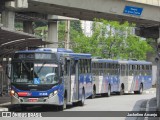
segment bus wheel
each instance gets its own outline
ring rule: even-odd
[[[83,88],[82,92],[81,101],[78,102],[79,107],[80,106],[83,106],[85,101],[85,92]]]
[[[134,94],[138,94],[138,91],[134,91]]]
[[[138,94],[142,94],[143,92],[143,86],[141,82],[140,87],[138,93]]]
[[[124,85],[122,83],[120,92],[118,92],[118,95],[123,95],[124,93]]]
[[[111,95],[111,88],[109,84],[108,89],[107,97],[110,97]]]
[[[94,86],[93,88],[93,92],[91,97],[92,99],[95,98],[96,94],[96,87]]]
[[[59,110],[62,111],[66,109],[67,107],[67,97],[64,97],[64,98],[63,102],[64,100],[63,105],[59,106]]]

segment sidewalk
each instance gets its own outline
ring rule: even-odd
[[[151,111],[156,111],[157,106],[157,102],[156,98],[157,97],[153,98],[147,101],[146,108],[146,112]],[[143,120],[159,120],[159,117],[147,117]]]
[[[8,108],[3,106],[8,105],[9,105],[11,100],[10,96],[8,95],[3,95],[5,96],[0,96],[0,111],[8,111]]]

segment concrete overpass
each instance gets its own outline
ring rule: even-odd
[[[136,23],[139,28],[136,33],[141,36],[146,37],[151,37],[156,39],[159,37],[158,26],[160,26],[160,0],[78,0],[27,0],[23,0],[23,3],[18,0],[11,0],[11,2],[6,2],[6,8],[13,11],[23,14],[30,13],[39,13],[45,15],[47,15],[43,18],[47,20],[47,16],[49,14],[54,15],[58,15],[70,17],[77,18],[81,20],[92,20],[95,18],[103,18],[109,20],[114,20],[122,22],[127,21]],[[7,0],[2,0],[5,1],[9,1]],[[150,35],[147,34],[150,33]]]
[[[41,13],[45,13],[57,15],[72,17],[77,18],[84,20],[92,20],[95,18],[104,18],[110,20],[126,21],[133,22],[137,23],[138,26],[155,26],[160,24],[160,0],[158,0],[158,3],[156,4],[157,5],[146,2],[140,3],[139,4],[140,0],[135,1],[134,3],[133,0],[78,0],[80,1],[74,0],[28,0],[28,9],[23,10],[25,11],[29,11]],[[138,8],[139,9],[143,9],[141,15],[133,14],[126,14],[124,11],[126,6],[134,6],[136,10],[132,10],[135,12],[139,12]],[[154,0],[151,0],[149,1],[153,1]],[[22,9],[19,10],[22,11]]]

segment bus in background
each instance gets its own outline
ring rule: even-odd
[[[103,59],[92,59],[92,66],[93,82],[93,93],[92,98],[94,98],[96,94],[101,94],[103,96],[108,96],[108,98],[111,94],[111,92],[118,92],[119,90],[119,81],[120,83],[119,76],[119,69],[118,62],[117,60]]]
[[[120,67],[120,77],[119,75],[120,81],[119,87],[120,89],[120,94],[129,93],[135,92],[133,93],[137,94],[142,94],[143,90],[150,89],[152,86],[152,64],[151,62],[141,61],[125,60],[127,61],[123,60],[119,60],[118,63]]]
[[[74,53],[70,50],[68,50],[61,48],[40,48],[36,50],[17,51],[14,56],[11,63],[11,72],[10,76],[11,82],[11,92],[10,90],[11,98],[11,104],[17,104],[21,106],[22,110],[25,110],[28,105],[56,105],[61,110],[65,109],[67,104],[77,103],[82,106],[83,106],[86,98],[92,95],[92,87],[91,64],[91,54]]]

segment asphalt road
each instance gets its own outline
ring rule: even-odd
[[[156,96],[155,89],[153,89],[153,88],[146,92],[145,92],[141,95],[129,94],[121,95],[113,95],[110,97],[104,97],[98,96],[94,99],[88,99],[85,101],[85,105],[83,107],[77,106],[69,106],[69,108],[64,111],[96,111],[98,112],[103,111],[134,111],[145,110],[145,107],[147,100],[152,98]],[[143,118],[139,119],[135,117],[131,118],[133,117],[125,118],[127,117],[99,117],[97,114],[97,117],[79,117],[57,117],[59,118],[53,117],[55,118],[47,116],[47,120],[55,119],[62,120],[85,120],[107,120],[140,120]],[[58,115],[59,111],[50,106],[46,106],[40,107],[41,106],[37,106],[35,107],[28,107],[26,111],[22,111],[25,112],[46,112],[51,114],[49,115],[54,115],[56,112]],[[19,119],[40,120],[46,120],[46,118],[18,118]],[[12,120],[16,120],[18,119],[17,118],[7,118],[8,119]],[[19,111],[19,108],[15,108],[17,109],[13,109],[12,111]],[[110,114],[116,114],[118,113],[114,112]],[[96,112],[93,114],[96,116]],[[5,118],[0,119],[2,120],[5,119]],[[74,112],[72,113],[74,114],[76,113]],[[71,113],[73,112],[69,112]]]

